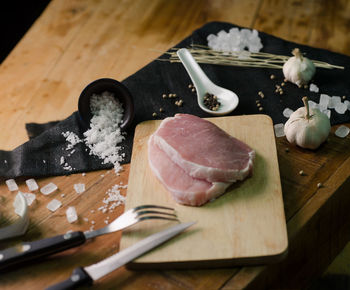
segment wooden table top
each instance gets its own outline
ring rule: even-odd
[[[224,21],[266,32],[285,39],[350,55],[350,43],[348,35],[348,25],[350,21],[350,6],[348,1],[312,1],[252,0],[242,1],[220,0],[210,1],[152,0],[117,1],[109,0],[53,0],[0,67],[0,128],[1,132],[0,149],[10,150],[28,140],[25,130],[25,122],[43,122],[64,119],[77,109],[78,96],[84,87],[93,80],[104,77],[122,80],[144,66],[166,50],[209,21]],[[350,137],[341,139],[334,136],[335,125],[326,144],[314,152],[290,146],[284,137],[276,139],[289,239],[289,254],[283,262],[274,265],[203,270],[161,271],[145,271],[135,272],[121,268],[95,283],[97,289],[173,289],[177,288],[214,289],[257,289],[268,287],[298,288],[308,285],[313,278],[320,274],[346,244],[350,232],[348,207],[350,203],[350,197],[346,194],[350,188]],[[63,206],[53,214],[46,209],[47,197],[38,195],[36,203],[30,209],[30,228],[22,240],[32,240],[64,233],[69,230],[88,230],[95,221],[95,228],[102,227],[108,215],[111,221],[123,212],[123,207],[118,207],[113,213],[106,215],[97,210],[106,191],[116,184],[128,184],[129,165],[125,165],[120,177],[106,170],[89,173],[39,179],[39,187],[51,182],[58,184],[59,192],[55,195],[62,200]],[[100,237],[78,248],[67,251],[52,258],[0,276],[0,289],[40,289],[66,278],[76,266],[93,264],[117,251],[121,233]],[[13,196],[2,181],[0,188],[0,195],[4,197],[1,204],[2,209],[11,207]],[[71,205],[76,207],[80,217],[78,223],[68,224],[65,218],[65,209]],[[73,184],[80,182],[86,183],[86,192],[80,196],[74,193]],[[22,239],[0,242],[1,248],[14,244]],[[17,179],[20,189],[26,192],[24,180]],[[302,176],[298,174],[301,169],[306,173]],[[319,182],[323,184],[322,188],[316,187]]]

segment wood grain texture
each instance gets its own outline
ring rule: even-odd
[[[167,191],[153,174],[148,164],[148,148],[147,143],[150,136],[158,127],[161,121],[147,121],[138,125],[136,129],[131,164],[126,205],[126,210],[142,204],[159,204],[174,207],[181,221],[197,221],[193,230],[170,241],[166,245],[147,254],[132,263],[133,268],[149,268],[153,267],[162,268],[198,268],[252,264],[260,264],[279,260],[286,254],[287,246],[286,226],[273,127],[271,118],[265,115],[242,116],[213,118],[208,119],[224,131],[249,145],[256,153],[253,176],[237,184],[228,190],[224,195],[209,203],[200,207],[184,206],[176,203]],[[159,230],[159,224],[150,223],[146,225],[140,225],[137,232],[133,231],[124,233],[121,242],[121,249],[125,249],[153,232]]]
[[[207,1],[155,0],[118,1],[110,0],[53,0],[44,12],[0,67],[0,132],[0,148],[11,150],[27,140],[24,126],[26,122],[42,122],[65,118],[76,109],[78,96],[86,84],[102,76],[115,78],[121,80],[139,69],[208,21],[225,21],[263,31],[285,39],[350,55],[350,44],[348,35],[349,19],[349,2],[345,0],[325,1],[301,0],[250,0],[246,1],[224,0]],[[121,268],[96,283],[96,289],[216,289],[267,288],[271,285],[281,288],[292,286],[299,288],[321,273],[346,243],[349,236],[348,199],[349,185],[346,181],[349,175],[348,169],[350,138],[340,139],[334,136],[335,126],[327,143],[319,150],[312,152],[290,146],[284,138],[276,139],[291,254],[283,263],[273,267],[239,267],[223,269],[172,271],[131,271]],[[39,185],[44,185],[50,181],[58,183],[60,191],[49,197],[39,195],[31,211],[31,225],[23,240],[31,240],[63,233],[70,229],[83,230],[90,228],[92,219],[96,222],[96,228],[104,225],[106,217],[115,218],[124,210],[121,206],[107,216],[96,210],[108,189],[122,181],[127,184],[129,165],[125,165],[125,171],[119,176],[103,171],[89,173],[84,177],[77,175],[40,179]],[[120,232],[112,235],[98,238],[79,248],[65,252],[47,260],[7,274],[0,277],[0,289],[41,289],[68,276],[74,267],[95,263],[119,249]],[[1,181],[0,188],[2,215],[11,207],[13,196]],[[68,205],[75,205],[80,217],[79,222],[71,225],[67,223],[64,214]],[[46,203],[53,197],[60,199],[64,205],[55,213],[50,213],[46,208]],[[73,183],[86,182],[88,190],[82,195],[76,195],[72,188]],[[18,238],[0,243],[1,248],[12,245],[22,239]],[[24,181],[19,179],[20,190],[27,191]],[[302,168],[307,173],[304,177],[297,174]],[[316,186],[319,181],[325,185],[320,191]],[[90,218],[88,222],[84,222],[84,217]]]

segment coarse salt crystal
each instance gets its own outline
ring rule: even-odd
[[[90,220],[86,217],[85,217],[82,219],[86,222],[88,222]]]
[[[341,99],[340,96],[334,96],[330,97],[329,101],[328,108],[333,109],[335,108],[337,104],[341,103]]]
[[[283,116],[285,116],[287,118],[291,117],[290,116],[294,111],[289,108],[285,108],[283,112]]]
[[[329,96],[325,94],[321,94],[320,96],[319,103],[320,110],[324,110],[327,109],[328,105],[330,101],[330,96]]]
[[[35,180],[36,179],[29,179],[25,181],[29,190],[31,191],[35,191],[39,189],[38,185]]]
[[[63,165],[65,163],[65,159],[62,155],[60,158],[60,165]]]
[[[55,184],[51,182],[40,189],[40,192],[45,195],[48,195],[57,190],[58,188]]]
[[[85,190],[85,184],[83,183],[77,183],[79,184],[74,184],[74,188],[76,192],[76,193],[80,194],[84,192]]]
[[[69,223],[73,223],[73,222],[77,221],[78,217],[77,214],[75,207],[71,206],[66,210],[66,216]]]
[[[59,200],[55,199],[54,199],[47,204],[47,209],[48,209],[53,212],[54,212],[59,208],[63,205],[62,204]]]
[[[32,193],[22,193],[26,200],[28,206],[31,206],[35,199],[36,199],[36,195]]]
[[[14,179],[9,179],[5,181],[7,186],[10,191],[14,191],[18,190],[18,186],[15,181]]]
[[[344,138],[349,134],[350,130],[347,126],[343,125],[339,126],[335,132],[335,134],[337,137]]]
[[[348,110],[350,110],[350,102],[347,100],[345,100],[344,103],[347,107]]]
[[[279,124],[274,125],[274,129],[276,137],[281,137],[285,136],[284,129],[284,125],[283,123],[279,123]]]
[[[339,114],[344,114],[347,110],[347,105],[344,103],[337,103],[334,109],[335,109],[335,111]]]
[[[318,104],[315,102],[311,100],[309,100],[308,103],[310,108],[312,109],[316,108],[319,109],[319,104]]]
[[[319,88],[316,86],[318,85],[316,85],[312,83],[311,83],[309,87],[309,89],[311,92],[315,92],[318,93],[319,92]]]

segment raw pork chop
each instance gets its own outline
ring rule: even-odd
[[[149,163],[154,173],[166,188],[172,195],[177,203],[194,206],[199,206],[220,195],[223,194],[230,183],[215,182],[213,183],[191,177],[170,159],[154,142],[153,136],[151,136],[148,142],[148,151]]]
[[[212,123],[196,116],[185,114],[177,114],[173,117],[164,119],[157,130],[154,134],[154,141],[160,149],[164,151],[168,157],[189,175],[195,178],[204,179],[210,182],[234,182],[238,180],[242,180],[251,174],[252,170],[255,153],[249,146],[237,139],[229,135]]]

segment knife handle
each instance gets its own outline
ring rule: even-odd
[[[59,235],[54,237],[48,238],[43,239],[32,242],[28,242],[22,243],[14,247],[6,249],[0,252],[0,270],[6,270],[16,265],[25,263],[25,262],[44,257],[69,249],[83,244],[86,240],[84,233],[80,231],[75,232],[67,233],[63,235]]]
[[[74,270],[71,276],[67,279],[63,281],[46,288],[46,290],[63,290],[74,289],[80,286],[87,285],[85,286],[90,286],[94,283],[92,279],[83,268],[79,267]]]

